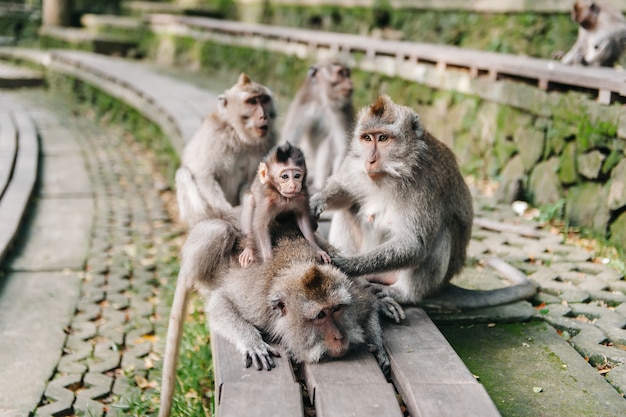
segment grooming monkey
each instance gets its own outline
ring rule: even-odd
[[[259,250],[264,262],[272,258],[272,245],[270,233],[270,226],[277,217],[291,214],[295,215],[298,226],[304,237],[315,251],[319,259],[325,263],[330,263],[330,258],[326,252],[319,247],[314,238],[314,229],[309,209],[309,196],[306,183],[307,172],[304,155],[300,149],[287,143],[272,148],[259,164],[256,176],[252,184],[251,189],[245,196],[242,203],[241,226],[246,238],[243,251],[239,257],[239,261],[242,267],[247,268],[255,259],[255,248]]]
[[[389,358],[382,344],[382,333],[378,313],[404,314],[401,308],[394,300],[377,298],[370,290],[349,279],[334,266],[318,263],[316,253],[296,229],[272,230],[278,236],[273,256],[268,262],[251,264],[246,270],[241,268],[238,261],[238,230],[231,223],[218,219],[200,222],[191,230],[182,250],[181,264],[172,307],[166,342],[162,380],[160,417],[169,417],[176,374],[176,364],[189,291],[196,288],[203,297],[211,331],[221,335],[235,345],[242,354],[246,366],[269,370],[276,366],[274,357],[279,356],[279,351],[263,340],[261,332],[282,346],[296,362],[316,362],[325,357],[338,358],[357,345],[367,343],[385,373],[389,368]]]
[[[288,110],[281,133],[281,140],[290,142],[301,148],[310,167],[309,184],[313,191],[317,191],[322,188],[329,176],[337,170],[346,151],[349,140],[349,132],[354,122],[354,110],[352,102],[353,83],[350,77],[350,69],[344,65],[334,61],[327,61],[315,65],[310,68],[304,83],[296,95]]]
[[[577,40],[570,50],[562,57],[561,62],[568,65],[613,66],[619,59],[624,49],[626,41],[626,21],[619,9],[603,2],[587,0],[577,0],[573,5],[571,13],[573,19],[579,26]]]
[[[254,177],[257,163],[275,143],[274,121],[276,116],[271,91],[266,87],[252,81],[246,74],[241,73],[236,84],[219,96],[218,109],[204,119],[201,126],[184,148],[181,167],[177,170],[176,177],[177,197],[181,219],[191,227],[201,221],[210,218],[221,218],[238,223],[237,217],[232,208],[240,203],[240,197]]]
[[[342,255],[331,254],[333,263],[350,276],[364,276],[372,282],[385,285],[377,286],[383,295],[394,297],[399,303],[431,304],[429,297],[438,296],[434,303],[442,308],[459,309],[503,304],[532,296],[537,289],[521,273],[510,276],[519,284],[492,291],[476,291],[466,290],[449,284],[450,280],[463,269],[471,233],[473,214],[471,195],[460,172],[454,155],[449,148],[426,131],[418,115],[412,109],[395,104],[388,96],[382,96],[360,112],[348,152],[338,172],[330,177],[323,190],[311,197],[311,206],[314,216],[327,209],[335,209],[329,233],[329,241]]]

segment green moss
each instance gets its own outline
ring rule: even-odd
[[[575,143],[570,143],[565,146],[562,154],[560,156],[559,170],[558,175],[561,182],[565,184],[572,184],[577,182],[578,178],[576,163],[576,159],[577,151]]]
[[[389,1],[377,0],[371,8],[354,7],[344,8],[333,6],[318,6],[310,7],[272,4],[271,17],[265,15],[265,23],[294,27],[325,30],[346,33],[365,33],[375,28],[387,27],[402,33],[405,40],[452,45],[476,49],[549,58],[557,51],[565,51],[575,42],[577,30],[568,13],[550,14],[524,13],[475,13],[464,11],[419,10],[411,8],[403,9],[394,9],[389,6]]]

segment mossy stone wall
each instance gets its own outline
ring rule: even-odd
[[[358,107],[368,104],[379,94],[387,92],[396,102],[415,108],[421,115],[426,128],[451,147],[457,156],[463,171],[480,179],[496,179],[500,181],[499,196],[502,200],[526,199],[539,206],[564,207],[563,213],[572,225],[590,228],[610,238],[616,244],[626,248],[624,225],[626,221],[626,116],[621,105],[603,106],[581,93],[547,93],[530,86],[509,81],[501,94],[491,101],[472,95],[435,89],[400,78],[354,69],[355,103]],[[292,56],[264,50],[197,40],[190,37],[167,35],[153,35],[145,40],[144,47],[148,56],[163,63],[206,71],[247,72],[256,80],[266,84],[282,97],[293,97],[311,63]]]

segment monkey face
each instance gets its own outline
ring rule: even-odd
[[[280,162],[275,158],[269,158],[267,163],[262,161],[257,172],[259,179],[262,184],[269,184],[284,197],[289,199],[300,195],[303,190],[303,186],[305,178],[305,167],[299,164],[290,157],[286,161]]]
[[[304,174],[302,168],[294,165],[288,165],[277,171],[275,177],[277,188],[282,196],[286,198],[292,198],[300,194],[302,190]]]
[[[362,132],[359,136],[359,142],[362,149],[362,154],[364,157],[365,170],[368,176],[373,179],[376,179],[386,174],[385,163],[389,151],[389,147],[394,146],[390,143],[394,141],[394,139],[389,133],[383,132]]]
[[[597,23],[597,17],[600,10],[598,6],[595,2],[587,0],[579,0],[574,3],[572,10],[572,19],[582,27],[587,30],[592,30],[596,27]]]
[[[264,139],[270,135],[273,127],[272,123],[276,116],[271,91],[267,88],[250,80],[247,75],[241,74],[237,84],[236,84],[219,97],[219,111],[223,118],[229,121],[237,132],[241,140],[245,142],[256,142],[260,139]]]
[[[246,96],[242,104],[242,110],[240,115],[242,123],[247,131],[249,132],[251,137],[264,138],[269,132],[271,120],[273,119],[273,107],[271,97],[266,94],[260,94],[258,95],[254,95]]]
[[[353,344],[364,342],[365,333],[355,314],[354,302],[359,302],[351,295],[352,283],[338,269],[329,265],[320,265],[313,263],[302,267],[288,268],[282,271],[288,278],[289,287],[282,290],[273,300],[273,309],[279,316],[274,322],[273,334],[280,340],[295,361],[299,362],[316,363],[324,357],[337,358],[345,355]]]
[[[423,139],[425,133],[418,114],[408,107],[395,104],[388,96],[382,95],[372,105],[361,110],[354,130],[354,134],[351,146],[351,155],[363,163],[365,173],[372,179],[376,180],[389,176],[396,178],[410,177],[414,160],[419,157],[425,145]]]
[[[351,101],[353,89],[353,83],[350,77],[350,69],[340,64],[334,64],[329,69],[329,97],[334,100],[343,103]]]

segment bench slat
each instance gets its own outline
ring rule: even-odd
[[[281,358],[276,358],[276,367],[271,371],[260,371],[255,368],[245,368],[243,355],[238,352],[232,344],[217,334],[211,334],[211,342],[216,392],[216,402],[219,416],[276,416],[295,417],[304,415],[300,385],[296,380],[288,356],[283,353]]]
[[[403,398],[412,416],[430,417],[439,416],[471,417],[479,415],[483,417],[501,416],[481,384],[478,383],[450,345],[423,310],[418,308],[406,308],[407,318],[400,324],[388,325],[385,329],[384,340],[391,359],[392,379]]]
[[[221,401],[218,407],[217,416],[238,417],[294,417],[303,416],[303,409],[299,384],[274,384],[270,383],[260,384],[242,382],[240,383],[227,383],[221,386]],[[293,400],[299,398],[299,402]],[[261,373],[265,371],[254,371]]]
[[[318,417],[336,417],[349,415],[379,417],[402,417],[393,387],[386,379],[381,371],[377,362],[373,355],[367,351],[367,347],[363,346],[339,360],[330,360],[315,364],[303,364],[304,375],[311,400],[315,406]]]

